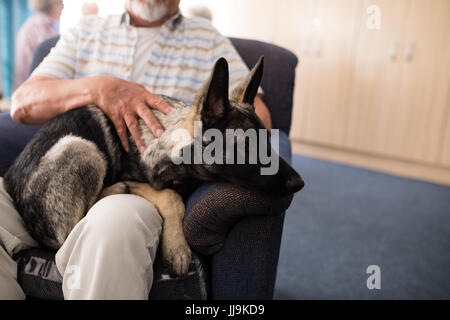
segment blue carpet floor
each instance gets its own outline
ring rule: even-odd
[[[306,183],[304,190],[297,194],[286,216],[282,241],[275,293],[275,299],[450,299],[450,188],[420,181],[402,178],[376,172],[295,155],[292,164],[302,175]],[[368,290],[366,283],[368,276],[366,270],[369,265],[378,265],[381,271],[381,289]]]

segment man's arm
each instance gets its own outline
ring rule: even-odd
[[[154,116],[149,107],[155,108],[166,114],[171,108],[164,100],[150,93],[141,85],[113,77],[103,76],[90,77],[82,79],[75,79],[78,44],[81,22],[76,27],[63,34],[57,44],[25,83],[16,90],[13,97],[11,115],[16,121],[28,124],[42,124],[56,116],[67,111],[90,104],[94,104],[101,108],[114,124],[124,149],[129,150],[127,128],[133,137],[139,150],[143,152],[145,148],[141,135],[138,118],[143,119],[155,136],[159,137],[162,133],[163,129]]]
[[[19,87],[13,95],[12,99],[11,116],[17,122],[29,125],[42,125],[56,116],[72,109],[93,103],[89,82],[92,80],[88,78],[73,80],[58,80],[46,77],[32,77]]]
[[[141,138],[141,133],[139,127],[138,118],[142,118],[156,137],[162,136],[163,130],[148,106],[157,109],[166,114],[171,110],[171,106],[159,97],[150,93],[142,85],[108,76],[99,76],[69,80],[59,80],[48,77],[36,76],[29,79],[13,94],[11,115],[14,120],[20,123],[37,125],[45,123],[56,116],[73,109],[91,104],[95,104],[105,112],[112,121],[125,149],[129,151],[127,132],[128,128],[141,152],[145,151],[145,145]]]
[[[257,95],[254,102],[255,110],[256,113],[263,123],[267,129],[271,130],[272,129],[272,125],[271,116],[269,111],[267,107],[261,97],[261,95]]]

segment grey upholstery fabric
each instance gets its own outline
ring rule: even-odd
[[[18,253],[14,258],[18,264],[18,280],[27,297],[49,300],[63,300],[62,282],[62,278],[57,269],[55,262],[55,252],[51,250],[37,249],[30,249]],[[172,300],[176,299],[193,300],[205,300],[207,297],[209,278],[205,269],[203,259],[194,253],[188,274],[185,278],[179,278],[172,275],[168,267],[162,260],[160,255],[157,255],[154,265],[154,282],[148,299],[157,300]]]
[[[227,183],[210,183],[202,186],[190,197],[187,207],[187,213],[184,220],[184,232],[187,240],[191,247],[202,254],[209,255],[219,252],[222,248],[230,230],[238,221],[246,217],[250,217],[262,215],[267,216],[274,216],[279,215],[288,208],[292,200],[292,196],[287,197],[269,198],[263,195],[254,193],[239,186],[232,185]]]

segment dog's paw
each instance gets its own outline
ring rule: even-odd
[[[119,194],[128,194],[129,192],[129,188],[127,184],[123,182],[119,182],[102,190],[100,194],[99,199],[102,199],[109,196]]]
[[[165,261],[171,268],[174,273],[178,276],[185,276],[188,272],[191,261],[191,251],[186,241],[182,238],[175,240],[174,239],[170,240],[163,236],[162,243],[162,251],[163,257]]]

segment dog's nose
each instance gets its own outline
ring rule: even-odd
[[[297,174],[295,174],[288,178],[288,179],[286,182],[286,188],[288,192],[292,194],[297,192],[301,190],[304,186],[304,182],[301,177]]]

